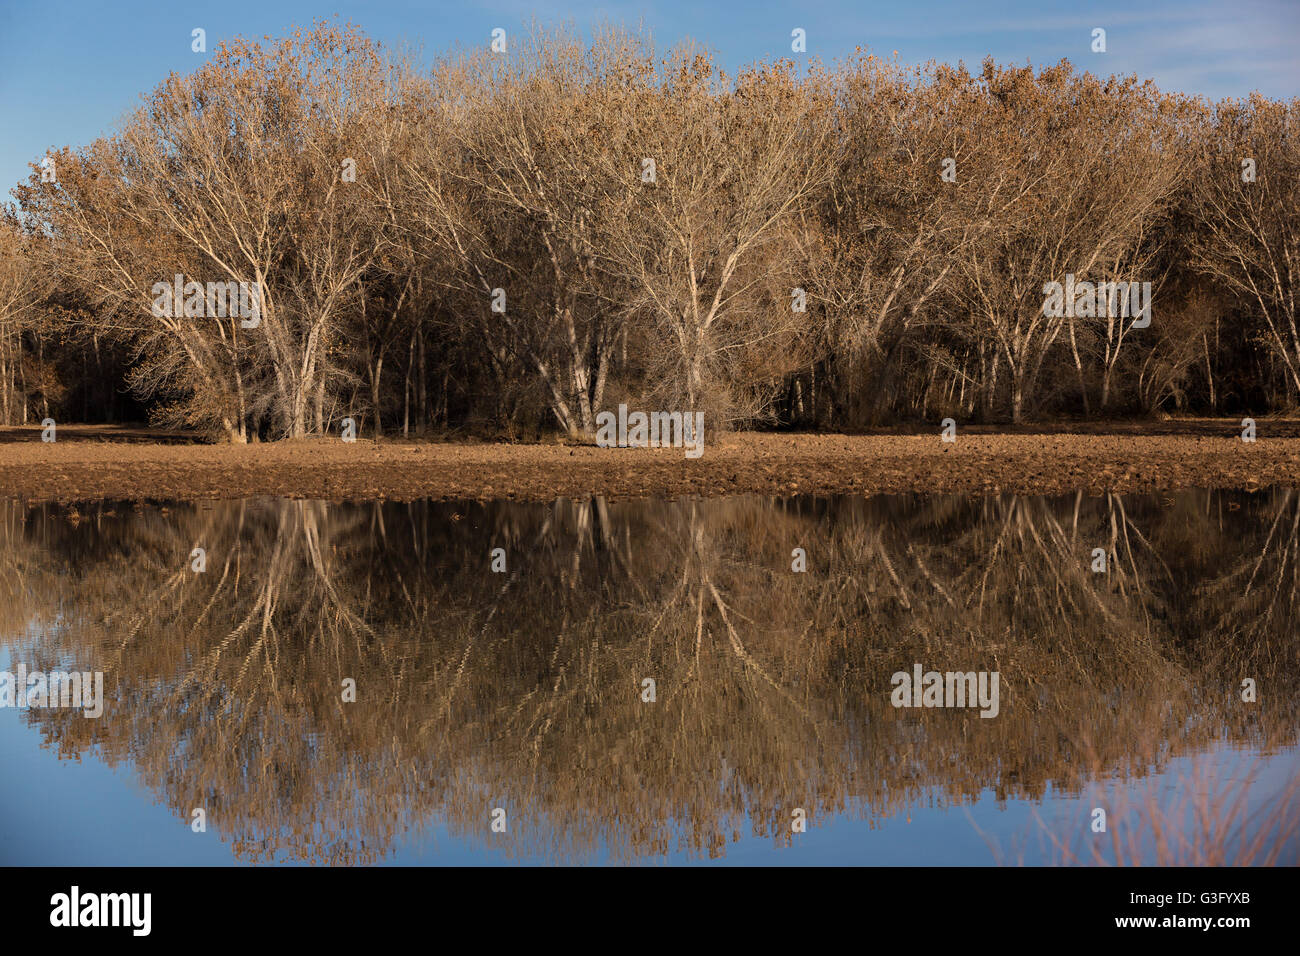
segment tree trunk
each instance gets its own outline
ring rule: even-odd
[[[324,412],[325,382],[323,376],[317,378],[315,393],[315,406],[314,408],[316,433],[322,436],[326,434],[326,424],[324,418]]]
[[[417,420],[417,434],[424,435],[429,421],[426,370],[426,353],[423,332],[419,330],[417,337],[418,374],[416,382],[417,406],[418,415]]]
[[[380,383],[383,361],[382,350],[373,366],[371,376],[371,401],[374,418],[374,435],[376,439],[383,438],[383,430],[380,411]]]
[[[408,347],[408,359],[404,381],[403,418],[402,434],[404,439],[409,436],[410,414],[410,399],[414,362],[415,334],[414,329]]]

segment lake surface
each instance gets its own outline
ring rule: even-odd
[[[299,863],[474,864],[550,863],[745,864],[1300,863],[1300,632],[1300,492],[1275,488],[1252,494],[1204,491],[1097,497],[859,497],[618,502],[345,504],[277,499],[198,503],[108,502],[66,507],[0,502],[0,672],[72,670],[103,673],[103,715],[70,707],[0,706],[0,863],[86,865]],[[941,675],[935,707],[899,688],[918,671]],[[951,675],[998,694],[994,705],[953,697]]]

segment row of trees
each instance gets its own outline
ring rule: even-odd
[[[277,42],[233,41],[190,76],[170,76],[112,137],[49,155],[15,191],[0,248],[0,411],[10,423],[83,388],[77,371],[130,389],[160,423],[207,429],[236,441],[321,434],[345,416],[367,420],[375,433],[468,427],[591,434],[597,413],[624,400],[640,408],[703,410],[712,425],[771,423],[844,429],[941,416],[1018,421],[1040,414],[1289,408],[1300,394],[1298,205],[1300,100],[1205,103],[1129,79],[1077,75],[1070,67],[905,67],[864,54],[833,69],[778,60],[724,76],[707,53],[685,45],[661,57],[643,38],[612,30],[586,42],[560,31],[511,40],[509,50],[460,53],[423,70],[382,50],[354,29],[322,24]],[[1074,281],[1151,283],[1151,325],[1130,315],[1044,314],[1044,284]],[[260,290],[259,317],[157,315],[153,287],[180,274],[186,282],[239,282]]]

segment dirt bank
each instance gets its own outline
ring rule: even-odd
[[[554,444],[513,445],[319,440],[240,446],[177,443],[178,436],[100,427],[61,426],[57,443],[41,443],[39,428],[0,428],[0,497],[67,502],[103,498],[202,499],[273,495],[330,499],[501,498],[536,500],[602,494],[610,497],[764,495],[903,492],[1044,493],[1163,490],[1187,487],[1256,488],[1269,485],[1300,486],[1300,422],[1260,420],[1255,444],[1240,441],[1240,421],[1201,420],[1163,425],[1117,425],[1108,430],[1025,429],[1015,433],[963,428],[954,444],[943,443],[937,434],[812,435],[804,434],[739,434],[708,445],[695,461],[672,449],[605,449]]]

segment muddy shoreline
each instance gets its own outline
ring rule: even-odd
[[[953,443],[943,443],[937,434],[733,434],[707,445],[701,458],[688,460],[680,449],[609,449],[561,444],[435,443],[313,440],[242,446],[183,443],[178,437],[137,430],[67,426],[52,445],[40,441],[40,428],[11,428],[0,431],[0,497],[62,502],[102,499],[227,499],[268,496],[338,500],[490,499],[543,500],[601,495],[611,498],[803,494],[952,493],[1099,494],[1111,491],[1147,492],[1185,488],[1255,489],[1275,485],[1300,487],[1300,422],[1260,422],[1257,442],[1242,442],[1239,421],[1203,420],[1164,428],[1158,435],[1127,425],[1103,433],[1025,430],[1015,434],[966,428]]]

